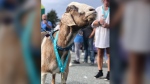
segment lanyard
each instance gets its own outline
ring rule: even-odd
[[[110,9],[109,7],[107,11],[104,10],[104,4],[102,7],[102,12],[104,16],[104,20],[105,19],[107,18],[110,11]]]
[[[64,72],[66,68],[67,63],[70,55],[70,53],[68,53],[68,54],[65,61],[64,60],[64,64],[63,64],[59,55],[58,50],[56,45],[57,45],[58,36],[59,30],[56,35],[56,38],[53,40],[54,42],[53,46],[54,44],[54,50],[56,57],[57,63],[61,73],[65,73]]]
[[[21,41],[22,48],[23,54],[23,55],[25,62],[26,67],[30,82],[30,84],[38,84],[40,83],[40,79],[36,71],[37,71],[35,65],[34,65],[32,56],[30,46],[30,39],[31,35],[30,37],[33,27],[33,23],[35,14],[34,12],[30,13],[26,23],[26,25],[23,29],[21,24],[17,24],[20,22],[18,22],[21,14],[24,13],[23,11],[20,15],[17,16],[16,20],[16,24],[17,28],[16,26],[16,31],[18,34]]]

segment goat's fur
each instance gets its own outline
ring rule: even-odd
[[[17,35],[14,29],[17,27],[12,24],[7,25],[1,24],[0,27],[0,84],[27,84],[31,83],[29,81],[26,65],[25,67],[25,62],[23,57],[22,48],[20,40]],[[40,38],[39,30],[40,32],[40,24],[37,23],[40,23],[40,12],[39,8],[41,4],[40,1],[36,1],[35,3],[37,4],[35,8],[36,8],[35,11],[36,13],[33,26],[32,37],[31,35],[32,40],[32,44],[37,47],[40,48],[40,44],[41,44],[40,40],[39,36]],[[14,18],[13,14],[15,13],[13,12],[11,12],[11,15],[7,10],[3,12],[1,12],[0,17],[7,17],[11,16]],[[25,25],[27,20],[29,16],[30,11],[29,13],[25,14],[20,21],[23,25]],[[40,60],[41,60],[40,58],[35,60],[39,62],[34,64],[40,65]],[[39,70],[42,67],[38,66]],[[24,5],[23,3],[22,7]],[[21,6],[20,9],[22,8]],[[8,14],[9,16],[7,16]],[[29,2],[30,4],[30,1]],[[15,14],[16,16],[16,13]]]

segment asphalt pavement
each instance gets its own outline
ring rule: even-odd
[[[109,84],[109,81],[104,80],[105,75],[106,77],[107,70],[105,62],[103,68],[104,77],[101,79],[95,79],[94,77],[97,73],[98,71],[96,63],[94,66],[90,66],[90,60],[89,63],[85,64],[86,63],[82,63],[83,59],[83,57],[81,54],[80,64],[71,64],[73,65],[69,67],[69,73],[67,81],[67,84]],[[61,84],[61,76],[60,74],[56,74],[56,84]],[[46,84],[50,84],[51,82],[51,74],[48,74],[46,78]],[[75,53],[72,53],[71,56],[72,56],[71,59],[72,60],[76,59],[75,58]]]

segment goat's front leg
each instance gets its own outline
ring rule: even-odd
[[[61,73],[61,84],[66,84],[67,79],[69,71],[69,67],[70,59],[67,65],[65,73]]]
[[[42,72],[41,75],[41,84],[45,84],[46,76],[47,74]]]
[[[67,77],[66,73],[65,71],[65,73],[61,73],[61,84],[66,84],[66,75]]]
[[[61,73],[61,84],[66,84],[67,79],[69,71],[69,65],[71,58],[71,56],[69,56],[69,59],[67,64],[66,69],[64,73]]]
[[[56,74],[52,74],[52,79],[51,84],[55,84],[55,78]]]

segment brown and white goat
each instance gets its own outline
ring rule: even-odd
[[[85,4],[74,2],[73,2],[68,5],[68,6],[65,13],[63,15],[61,19],[59,33],[58,38],[57,45],[63,48],[71,44],[72,43],[74,38],[78,31],[79,30],[84,27],[88,25],[95,19],[96,15],[96,13],[93,7],[90,6]],[[52,75],[52,80],[51,84],[55,84],[55,77],[56,73],[60,73],[60,71],[57,63],[56,58],[53,47],[53,44],[49,37],[44,37],[41,46],[41,84],[45,84],[46,75],[47,73],[51,73]],[[71,58],[70,56],[69,59],[67,63],[67,66],[64,73],[61,74],[62,78],[61,82],[62,84],[66,84],[66,82],[69,70],[69,65]],[[69,51],[59,51],[59,53],[61,60],[62,61],[64,62]],[[53,35],[55,38],[56,33]]]

